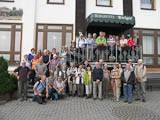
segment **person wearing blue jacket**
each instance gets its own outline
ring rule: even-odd
[[[103,69],[100,67],[99,62],[96,62],[95,65],[95,67],[93,71],[93,98],[94,100],[97,99],[97,90],[98,92],[98,97],[101,101],[102,99],[102,87],[103,73]]]

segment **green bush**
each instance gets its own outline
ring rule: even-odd
[[[17,88],[17,82],[18,82],[17,78],[12,75],[9,75],[8,70],[8,62],[2,57],[0,57],[0,94],[9,93],[10,93],[14,92]]]

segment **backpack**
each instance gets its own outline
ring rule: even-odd
[[[41,81],[37,81],[39,82],[36,87],[37,90],[38,87],[41,83]],[[47,88],[45,87],[42,85],[44,89]],[[46,83],[45,81],[45,85],[46,87]]]

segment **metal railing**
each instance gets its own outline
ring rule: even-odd
[[[91,48],[74,48],[76,49],[72,50],[72,54],[70,56],[70,61],[75,62],[73,63],[78,64],[84,62],[86,60],[90,61],[91,62],[95,62],[99,60],[99,59],[103,59],[104,62],[127,62],[130,58],[133,62],[137,62],[139,58],[140,60],[142,57],[142,47],[140,46],[135,46],[133,50],[131,47],[125,47],[114,45],[116,46],[94,46]]]

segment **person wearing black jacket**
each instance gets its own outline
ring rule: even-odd
[[[124,99],[124,102],[128,102],[130,105],[132,102],[132,90],[133,86],[135,83],[135,76],[134,71],[130,69],[130,64],[126,64],[126,69],[122,72],[122,76],[121,76],[123,84]]]
[[[103,70],[100,66],[98,62],[96,62],[95,65],[95,67],[93,71],[93,99],[95,100],[97,97],[97,86],[98,88],[98,97],[101,101],[102,99],[102,86],[103,74]]]
[[[26,66],[26,62],[24,61],[22,61],[22,65],[18,67],[14,70],[14,74],[17,78],[19,80],[18,83],[18,87],[20,100],[21,102],[25,100],[27,100],[27,83],[30,72],[30,69]]]

